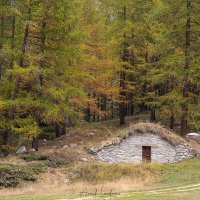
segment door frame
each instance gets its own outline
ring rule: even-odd
[[[142,146],[142,161],[144,161],[151,162],[151,146]]]

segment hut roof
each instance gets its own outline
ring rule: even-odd
[[[175,146],[177,145],[181,142],[185,142],[185,140],[172,131],[165,128],[158,124],[150,123],[138,123],[128,128],[121,136],[122,140],[127,138],[128,137],[138,133],[144,134],[145,133],[149,133],[158,135],[163,139],[164,139],[170,143]]]

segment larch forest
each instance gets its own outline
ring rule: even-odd
[[[195,0],[72,0],[0,0],[0,143],[2,152],[4,156],[8,155],[12,145],[12,137],[29,139],[33,148],[38,149],[38,138],[42,132],[41,127],[47,125],[54,125],[56,137],[66,133],[66,127],[84,120],[89,123],[112,119],[119,118],[119,125],[125,125],[127,116],[131,116],[143,111],[149,111],[150,121],[153,122],[157,120],[157,112],[160,118],[165,118],[170,129],[174,128],[175,123],[180,123],[180,135],[185,138],[189,127],[196,130],[200,129],[200,25],[200,2]]]

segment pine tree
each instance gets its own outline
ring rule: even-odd
[[[107,101],[112,102],[115,96],[118,91],[118,87],[113,82],[116,72],[115,68],[113,67],[114,59],[114,55],[112,50],[110,47],[110,43],[108,34],[107,17],[103,10],[102,4],[97,1],[85,0],[83,3],[83,14],[82,31],[84,34],[84,38],[82,46],[82,49],[84,53],[82,65],[82,70],[83,76],[81,81],[85,90],[88,94],[88,98],[85,99],[85,101],[82,101],[82,105],[86,110],[86,121],[90,122],[92,116],[93,121],[103,119],[104,121],[110,113],[107,105]]]
[[[166,101],[167,98],[171,98],[175,101],[171,101],[171,120],[173,120],[176,111],[179,115],[182,115],[181,120],[181,136],[186,137],[188,127],[187,123],[191,119],[193,107],[198,107],[199,91],[196,77],[194,75],[194,71],[198,70],[198,49],[196,45],[196,40],[198,40],[198,36],[199,31],[195,22],[196,20],[198,7],[196,6],[196,2],[179,0],[175,2],[169,1],[160,1],[155,6],[151,13],[155,18],[154,24],[152,23],[151,29],[153,34],[156,34],[153,38],[154,43],[151,43],[153,48],[157,53],[159,59],[155,62],[150,74],[152,78],[152,82],[158,82],[160,90],[164,87],[166,88],[162,98],[157,97],[158,102]],[[157,24],[157,29],[153,29]],[[172,123],[170,127],[173,127]],[[165,96],[166,100],[164,100]]]
[[[65,122],[65,117],[75,113],[73,108],[70,104],[70,99],[81,95],[81,88],[76,84],[77,72],[74,67],[80,54],[79,47],[79,38],[80,34],[78,21],[80,2],[75,0],[73,2],[53,1],[41,2],[37,1],[29,1],[19,2],[11,1],[8,5],[8,9],[10,9],[9,18],[11,22],[8,27],[7,36],[8,40],[3,40],[2,49],[7,56],[4,58],[3,75],[1,91],[3,105],[1,117],[1,126],[3,133],[3,142],[5,155],[11,143],[12,134],[18,134],[30,139],[33,137],[37,140],[37,135],[41,132],[39,126],[41,121],[52,123],[56,123]],[[35,144],[36,149],[39,147]]]

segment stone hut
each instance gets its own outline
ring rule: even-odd
[[[190,147],[185,140],[174,133],[164,128],[159,125],[150,123],[140,123],[131,127],[123,133],[120,137],[109,140],[104,142],[100,145],[96,151],[95,158],[100,161],[114,163],[139,163],[144,160],[153,162],[162,163],[172,163],[177,162],[184,159],[191,158],[195,156],[195,151],[192,149]]]

